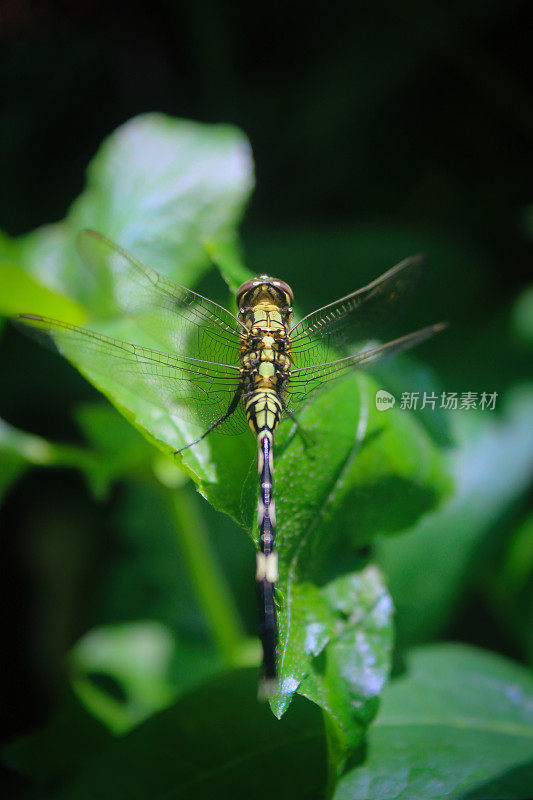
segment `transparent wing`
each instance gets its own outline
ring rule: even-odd
[[[239,336],[242,326],[238,319],[221,306],[165,277],[144,264],[115,244],[96,232],[85,230],[78,235],[78,251],[87,265],[99,275],[102,281],[109,281],[108,289],[118,306],[128,314],[134,316],[138,324],[161,344],[164,348],[193,358],[234,365],[238,365]]]
[[[208,427],[225,414],[240,388],[240,373],[238,368],[230,365],[204,361],[171,354],[132,344],[63,322],[34,315],[20,315],[16,323],[36,339],[65,356],[90,377],[108,379],[119,383],[130,391],[169,411],[179,417]],[[220,429],[222,433],[239,433],[248,427],[241,403]]]
[[[292,412],[297,413],[316,391],[332,380],[343,376],[355,367],[363,366],[382,358],[394,355],[423,341],[446,327],[445,323],[438,323],[376,347],[371,347],[351,356],[325,363],[307,367],[292,369],[286,399],[287,409]]]
[[[417,282],[423,265],[423,256],[413,256],[401,262],[368,285],[344,297],[309,314],[291,329],[292,355],[295,366],[300,367],[326,363],[337,358],[340,352],[350,344],[381,336],[380,323],[389,322],[395,315]]]

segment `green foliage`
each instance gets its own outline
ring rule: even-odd
[[[0,453],[2,461],[2,469],[0,475],[0,497],[2,497],[25,472],[33,466],[73,467],[83,471],[89,484],[93,487],[97,496],[101,495],[101,490],[107,483],[109,478],[103,466],[103,462],[97,453],[68,445],[51,443],[40,437],[30,435],[13,427],[4,421],[0,419]]]
[[[500,625],[510,636],[527,663],[533,666],[533,515],[527,514],[517,525],[513,525],[498,548],[494,549],[489,562],[485,567],[479,581],[483,595]]]
[[[110,728],[117,733],[126,731],[158,709],[166,707],[174,699],[175,689],[170,680],[170,666],[175,647],[172,635],[164,626],[155,622],[138,622],[93,629],[76,644],[70,653],[71,670],[74,677],[74,688],[89,709],[94,707],[95,716],[105,720]],[[99,690],[98,684],[90,678],[94,673],[101,674],[116,680],[124,697],[114,698],[108,692]]]
[[[117,481],[126,487],[118,511],[121,553],[115,568],[99,588],[103,618],[71,650],[68,664],[71,687],[58,714],[41,731],[11,745],[4,755],[8,764],[59,798],[184,796],[273,797],[272,781],[260,779],[260,764],[272,764],[276,797],[320,798],[335,791],[335,798],[454,797],[454,792],[479,791],[484,774],[491,781],[514,769],[498,796],[523,798],[531,742],[515,698],[533,702],[528,676],[510,664],[470,650],[444,647],[417,651],[407,662],[407,673],[393,682],[365,749],[365,735],[377,712],[391,666],[393,602],[371,548],[387,575],[397,609],[401,648],[435,637],[451,619],[470,576],[476,550],[527,487],[533,469],[528,428],[532,399],[526,388],[508,399],[503,418],[474,415],[410,414],[400,410],[377,411],[374,398],[380,384],[398,392],[436,384],[423,368],[404,360],[376,372],[378,378],[359,373],[329,386],[298,417],[304,435],[288,420],[281,425],[275,444],[279,566],[280,693],[270,700],[274,716],[254,699],[257,670],[238,668],[259,663],[258,644],[248,638],[214,551],[229,537],[229,520],[211,516],[213,532],[187,485],[189,478],[212,507],[228,516],[255,541],[257,484],[255,442],[249,432],[235,438],[215,433],[178,457],[174,452],[198,434],[198,429],[125,389],[117,380],[92,374],[81,358],[75,365],[114,405],[84,404],[73,412],[85,446],[54,444],[3,424],[0,428],[0,489],[7,492],[32,465],[79,468],[96,498],[104,499]],[[206,278],[210,258],[232,291],[249,274],[242,261],[236,230],[252,185],[252,162],[243,134],[227,126],[205,126],[149,114],[128,122],[107,140],[89,167],[87,186],[61,223],[42,228],[18,240],[0,239],[0,311],[46,313],[140,344],[152,344],[144,333],[110,307],[111,275],[96,281],[78,263],[73,240],[80,227],[96,228],[166,275],[190,286]],[[530,521],[526,519],[508,548],[502,569],[493,570],[498,593],[512,597],[505,610],[515,620],[517,606],[528,610],[515,636],[522,642],[530,608]],[[299,258],[309,264],[309,283],[321,284],[318,263],[328,261],[319,250],[331,236],[305,232],[288,240],[252,241],[254,271],[275,271]],[[372,229],[338,238],[339,246],[378,272],[382,265],[436,240],[401,231]],[[438,256],[461,274],[478,259],[447,242]],[[471,268],[461,301],[466,307],[475,296],[476,270]],[[253,605],[251,547],[241,556],[250,580],[246,604]],[[515,324],[526,341],[523,312]],[[225,555],[228,567],[238,561],[232,550]],[[450,455],[441,445],[452,439]],[[334,789],[348,758],[349,767]]]
[[[368,756],[365,762],[349,769],[340,781],[334,796],[335,800],[410,800],[447,800],[451,798],[505,798],[509,800],[529,800],[533,783],[533,682],[530,672],[500,657],[462,646],[438,645],[417,650],[409,657],[407,674],[395,681],[385,695],[380,714],[369,735]]]
[[[354,547],[365,545],[380,533],[389,533],[405,527],[438,501],[447,487],[439,454],[424,431],[404,414],[394,412],[385,418],[375,409],[376,384],[357,376],[325,392],[301,416],[301,423],[311,441],[305,453],[301,437],[288,434],[280,437],[276,490],[279,497],[280,619],[280,694],[271,704],[278,717],[285,712],[295,691],[306,681],[303,692],[324,708],[331,718],[327,730],[336,737],[330,748],[339,756],[358,743],[377,707],[376,702],[386,680],[391,648],[390,600],[375,571],[337,578],[319,587],[319,565],[329,550],[343,539]],[[202,493],[215,507],[228,513],[250,533],[254,527],[257,483],[254,467],[255,444],[250,434],[228,441],[215,434],[187,452],[180,459]],[[169,456],[195,436],[195,429],[144,398],[133,394],[112,376],[103,377],[84,365],[83,353],[75,364],[147,438]],[[127,319],[99,323],[99,329],[127,340],[144,340]],[[356,676],[347,668],[345,651],[357,653],[356,640],[362,640],[369,655]],[[211,250],[235,276],[238,260],[229,248],[215,244]],[[105,145],[89,173],[93,181],[107,165],[110,147]],[[187,262],[178,261],[180,281],[189,275]],[[93,292],[78,295],[89,311]],[[327,649],[325,670],[313,663]],[[203,564],[200,558],[194,567],[198,582]],[[205,584],[204,598],[208,604],[212,591]],[[124,222],[125,209],[115,213]],[[114,296],[113,286],[107,285],[109,296]],[[359,509],[354,526],[353,508]],[[125,137],[119,133],[117,148]],[[327,413],[335,407],[338,417]],[[222,620],[211,626],[218,631]]]
[[[316,707],[300,700],[283,721],[279,722],[255,698],[256,670],[242,670],[210,680],[202,687],[183,697],[172,707],[154,716],[126,736],[113,741],[83,714],[81,707],[72,702],[68,717],[63,715],[42,732],[11,746],[5,760],[26,774],[32,774],[42,784],[55,787],[54,798],[116,797],[118,793],[131,798],[185,796],[190,793],[205,797],[247,797],[268,798],[272,796],[272,780],[276,785],[276,795],[281,798],[317,798],[323,796],[326,777],[326,757],[321,717]],[[79,733],[76,755],[68,745],[69,726],[75,720]],[[55,746],[67,745],[65,762],[61,763],[54,758],[43,762],[42,753],[55,756]],[[271,779],[258,780],[258,767],[260,763],[273,765]],[[286,777],[281,785],[276,779],[275,770]],[[81,762],[82,766],[73,776],[73,767]]]
[[[133,798],[177,796],[193,790],[198,796],[246,797],[271,798],[272,780],[257,781],[257,763],[271,764],[278,797],[323,798],[326,773],[323,731],[320,716],[314,706],[298,701],[279,724],[254,700],[255,671],[249,669],[213,679],[116,741],[86,714],[71,696],[63,711],[45,729],[9,746],[4,756],[6,762],[45,787],[54,787],[57,798],[113,797],[119,791]],[[463,646],[440,645],[415,650],[408,660],[406,674],[392,682],[365,747],[357,751],[334,794],[335,800],[425,800],[430,797],[440,800],[463,797],[529,800],[532,777],[533,745],[533,682],[528,671],[502,658]]]

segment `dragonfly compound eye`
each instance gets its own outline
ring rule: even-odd
[[[252,305],[263,291],[277,304],[285,306],[291,306],[293,302],[293,293],[291,287],[284,281],[266,275],[262,275],[256,278],[250,279],[242,284],[237,291],[236,298],[237,305],[240,309],[243,305]]]

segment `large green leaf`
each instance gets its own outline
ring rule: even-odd
[[[394,533],[432,507],[446,491],[447,483],[439,454],[424,430],[410,415],[395,409],[383,413],[376,408],[375,397],[378,386],[369,376],[360,373],[338,383],[319,396],[299,417],[309,443],[288,426],[280,432],[276,472],[279,564],[280,626],[279,656],[280,692],[270,703],[276,716],[282,716],[296,690],[319,704],[327,712],[329,743],[333,764],[338,769],[347,751],[358,744],[377,709],[377,702],[388,675],[392,642],[391,601],[377,569],[357,562],[357,551],[377,535]],[[255,493],[248,492],[251,516]]]
[[[371,731],[364,761],[349,770],[340,781],[334,796],[338,800],[457,800],[530,800],[533,783],[533,679],[531,672],[494,654],[458,645],[439,645],[419,649],[410,656],[406,675],[394,681],[385,693],[379,716]]]
[[[301,414],[300,421],[312,443],[306,445],[294,431],[280,443],[277,467],[278,544],[280,555],[280,590],[282,597],[280,659],[282,693],[275,705],[277,713],[283,713],[293,691],[310,669],[312,660],[323,648],[330,636],[325,630],[321,637],[312,636],[302,623],[309,600],[301,590],[305,585],[327,586],[328,576],[351,573],[355,565],[353,550],[366,544],[379,534],[388,534],[402,529],[432,507],[446,491],[447,483],[439,454],[424,431],[410,415],[395,409],[384,412],[376,410],[375,397],[378,386],[369,376],[358,374],[331,386],[330,390],[322,394]]]
[[[15,311],[45,313],[75,322],[80,313],[71,312],[64,301],[60,313],[53,313],[60,301],[52,302],[53,295],[75,299],[95,316],[104,298],[86,270],[81,269],[74,245],[77,233],[83,228],[92,228],[109,237],[160,271],[188,285],[193,285],[210,261],[205,247],[208,240],[232,238],[253,184],[251,155],[248,142],[241,132],[229,125],[208,125],[167,117],[161,114],[145,114],[131,120],[116,130],[103,144],[88,168],[86,187],[61,223],[44,226],[17,240],[3,236],[0,242],[0,261],[10,269],[0,273],[0,312],[11,314]],[[41,293],[31,289],[28,276],[34,284],[43,286]],[[9,298],[15,295],[20,303],[17,309]],[[18,274],[13,268],[25,271],[28,275]]]
[[[304,800],[318,800],[323,797],[326,774],[324,736],[321,715],[311,704],[299,703],[280,724],[255,699],[256,670],[233,672],[218,678],[179,700],[172,708],[158,714],[124,737],[114,742],[99,754],[89,757],[75,779],[54,797],[58,800],[127,797],[131,800],[196,797],[217,798],[300,798]]]
[[[302,625],[286,648],[291,647],[292,670],[299,676],[302,672],[302,665],[308,670],[297,691],[324,708],[329,757],[330,781],[332,785],[344,764],[348,753],[359,745],[378,708],[379,698],[388,677],[392,644],[392,603],[376,566],[369,566],[364,570],[333,580],[320,593],[308,583],[296,588],[293,613],[299,615]],[[285,697],[272,703],[278,712],[282,703],[287,701],[288,678],[284,679]],[[286,638],[290,634],[286,614],[284,632]],[[327,646],[316,656],[325,641]]]
[[[24,308],[30,308],[39,309],[42,314],[53,318],[68,319],[75,323],[81,323],[87,315],[82,307],[67,297],[48,288],[33,277],[20,266],[10,261],[3,262],[0,256],[0,313],[4,315],[14,315]]]

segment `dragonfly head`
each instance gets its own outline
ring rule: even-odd
[[[261,275],[256,278],[249,279],[240,286],[236,295],[236,301],[239,308],[247,307],[256,305],[261,302],[266,302],[277,306],[281,308],[287,308],[292,306],[293,300],[293,292],[289,285],[284,281],[265,275]]]

